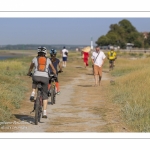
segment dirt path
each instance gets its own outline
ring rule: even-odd
[[[14,114],[16,123],[17,124],[13,125],[12,132],[117,132],[125,132],[127,131],[126,127],[122,124],[118,115],[114,113],[114,108],[117,107],[107,101],[105,96],[103,93],[103,86],[106,86],[110,82],[110,78],[107,72],[103,72],[103,77],[101,82],[101,86],[97,87],[93,87],[94,81],[93,75],[91,75],[91,68],[87,68],[89,69],[85,69],[84,73],[80,74],[77,78],[72,79],[71,81],[67,82],[60,87],[62,93],[56,97],[56,104],[52,105],[50,103],[50,98],[49,100],[49,104],[47,109],[48,117],[47,119],[41,119],[41,123],[34,125],[34,113],[29,114],[33,107],[28,99],[23,103],[24,107]],[[78,69],[78,66],[75,66],[75,69]]]

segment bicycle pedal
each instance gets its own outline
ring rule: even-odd
[[[30,114],[35,111],[33,110],[30,112]]]
[[[42,118],[47,118],[47,115],[43,115]]]
[[[30,100],[31,102],[35,102],[35,100]]]

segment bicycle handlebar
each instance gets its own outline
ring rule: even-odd
[[[56,72],[59,73],[63,72],[64,71],[60,70],[58,71]]]
[[[27,76],[32,77],[33,75],[33,73],[29,73],[31,74],[27,74]],[[56,72],[59,73],[63,72],[64,71],[60,70],[58,71]]]
[[[29,73],[31,74],[27,74],[27,76],[32,77],[33,75],[33,73]]]

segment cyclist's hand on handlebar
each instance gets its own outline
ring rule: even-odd
[[[27,76],[32,76],[32,74],[33,73],[29,72],[28,71]]]
[[[57,72],[60,73],[64,71],[60,70]]]
[[[54,77],[57,78],[57,74],[54,74]]]

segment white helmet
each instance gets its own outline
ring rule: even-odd
[[[41,52],[45,54],[47,53],[47,51],[46,47],[40,46],[42,47],[38,47],[37,52],[40,53]]]

